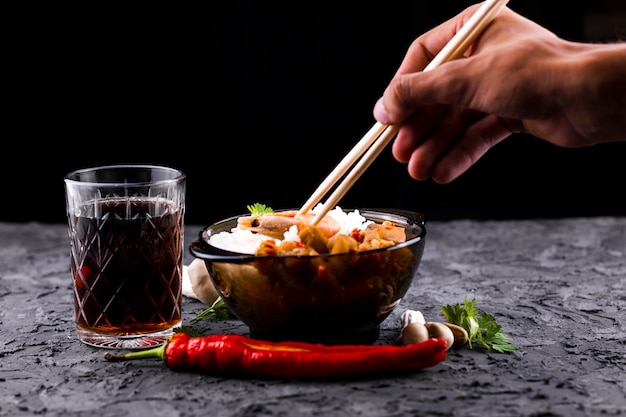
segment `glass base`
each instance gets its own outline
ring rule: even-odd
[[[163,345],[174,333],[175,328],[155,333],[128,336],[110,335],[105,335],[91,332],[81,329],[77,329],[78,337],[81,342],[94,347],[101,348],[134,350],[147,349]]]

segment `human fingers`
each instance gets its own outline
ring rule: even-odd
[[[392,153],[394,157],[398,162],[405,163],[409,161],[414,150],[421,145],[423,141],[427,139],[446,110],[446,106],[437,105],[423,106],[418,113],[417,112],[401,125],[396,137],[392,144]]]
[[[433,169],[441,158],[462,138],[466,131],[482,114],[458,107],[446,107],[445,112],[441,113],[437,124],[432,127],[424,137],[418,139],[409,137],[410,134],[415,132],[415,127],[412,131],[402,132],[404,136],[399,136],[393,144],[407,152],[409,146],[413,146],[408,159],[410,167],[409,171],[411,176],[417,180],[425,180],[431,177]],[[403,126],[413,126],[422,124],[421,114],[412,115],[410,122],[405,122]]]
[[[494,146],[512,134],[512,131],[507,122],[493,115],[486,115],[472,123],[459,139],[438,158],[432,168],[430,176],[434,182],[441,184],[448,184],[464,173]],[[421,163],[433,157],[422,151],[421,153],[416,151],[412,156],[407,166],[408,173],[413,177],[421,173]]]

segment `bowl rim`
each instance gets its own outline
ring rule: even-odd
[[[285,254],[271,255],[258,255],[235,252],[219,248],[207,242],[211,228],[216,229],[236,220],[240,217],[251,215],[247,213],[233,216],[217,221],[209,225],[204,226],[199,233],[197,239],[192,242],[189,247],[190,252],[194,257],[213,262],[246,263],[268,258],[302,258],[311,257],[311,255]],[[419,228],[417,235],[401,243],[391,246],[360,251],[358,253],[363,254],[388,251],[414,245],[426,237],[425,217],[423,213],[402,209],[378,208],[346,209],[342,207],[343,212],[352,212],[358,210],[363,217],[370,217],[381,221],[388,220]],[[325,253],[317,255],[325,257],[345,256],[346,253]],[[294,209],[281,209],[280,211],[288,211]]]

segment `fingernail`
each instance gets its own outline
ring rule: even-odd
[[[381,123],[386,124],[390,123],[389,122],[389,116],[385,108],[384,109],[383,101],[382,97],[380,98],[379,98],[375,105],[373,113],[374,114],[374,118]]]

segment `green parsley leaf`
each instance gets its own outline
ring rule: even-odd
[[[184,333],[192,337],[200,336],[200,333],[196,330],[186,326],[182,326],[174,329],[174,333]]]
[[[468,332],[469,339],[468,344],[471,350],[473,348],[472,344],[478,344],[487,350],[492,349],[500,353],[513,352],[517,349],[513,344],[511,338],[501,331],[501,327],[495,320],[493,315],[480,311],[476,306],[476,299],[468,300],[465,298],[463,304],[447,305],[442,307],[441,311],[448,322],[461,326]]]
[[[224,319],[235,317],[224,301],[220,295],[211,306],[199,313],[196,317],[191,320],[191,322],[196,322],[205,319],[209,318]]]
[[[269,213],[274,212],[272,208],[260,203],[256,203],[253,205],[248,205],[247,208],[253,216],[254,215],[259,216],[265,213]]]

